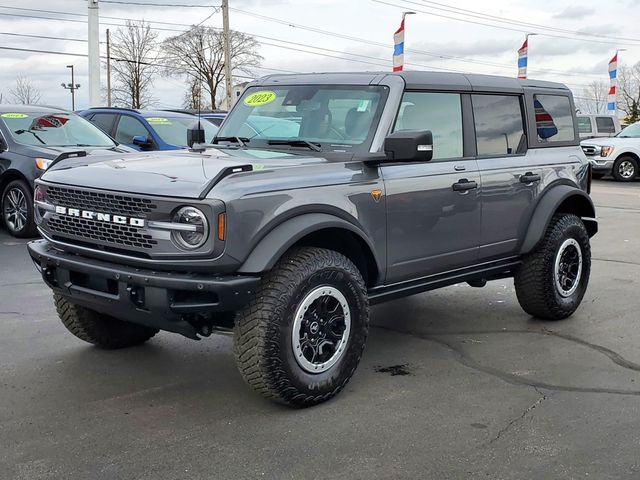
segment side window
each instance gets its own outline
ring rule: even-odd
[[[472,100],[475,124],[478,157],[479,156],[514,155],[526,152],[526,140],[520,96],[494,95],[472,95]]]
[[[574,123],[570,102],[568,97],[559,95],[534,95],[534,103],[536,123],[536,127],[539,141],[543,143],[570,141],[575,140]]]
[[[129,145],[133,143],[133,137],[141,135],[148,137],[149,133],[143,124],[138,120],[133,117],[126,115],[122,115],[118,123],[115,138],[118,143],[129,144]]]
[[[599,133],[605,133],[610,134],[615,133],[615,127],[614,123],[613,118],[609,117],[596,117],[596,121],[597,129]]]
[[[405,92],[394,129],[394,131],[403,130],[430,130],[433,135],[434,148],[433,153],[433,159],[459,158],[463,156],[463,138],[461,101],[460,94],[417,92]]]
[[[578,125],[578,129],[580,134],[589,134],[593,133],[593,129],[591,119],[590,117],[577,117]]]
[[[89,120],[107,134],[111,134],[111,130],[113,126],[115,115],[113,114],[109,114],[97,113],[90,117],[89,116]]]

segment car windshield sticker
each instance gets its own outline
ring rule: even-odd
[[[360,101],[356,111],[360,112],[366,112],[369,106],[370,100],[365,99],[363,99],[361,100]]]
[[[553,120],[552,116],[545,110],[543,106],[539,101],[535,98],[534,103],[536,122],[537,131],[538,135],[541,139],[546,140],[558,134],[558,129]]]
[[[9,113],[4,113],[0,115],[3,118],[18,119],[27,118],[28,116],[27,114],[21,113],[13,113],[7,112]]]
[[[45,128],[59,128],[65,125],[69,121],[68,117],[59,116],[51,115],[36,118],[32,123],[30,130],[41,130]]]
[[[172,125],[171,121],[167,118],[157,117],[150,117],[146,119],[149,124],[156,125]]]
[[[244,99],[244,104],[247,106],[253,107],[266,105],[272,102],[276,99],[276,93],[272,91],[259,91],[251,94]]]

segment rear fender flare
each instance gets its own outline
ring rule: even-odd
[[[536,207],[523,242],[519,250],[519,254],[525,254],[531,252],[542,239],[553,216],[560,208],[563,204],[571,206],[565,211],[578,215],[584,223],[590,237],[596,234],[598,229],[598,225],[595,217],[595,208],[591,199],[585,192],[577,188],[566,185],[560,185],[550,189],[541,199],[538,203]]]

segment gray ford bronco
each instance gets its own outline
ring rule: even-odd
[[[190,151],[123,154],[97,159],[79,155],[54,162],[38,182],[34,197],[38,227],[43,239],[29,243],[29,252],[52,292],[61,322],[77,337],[100,347],[113,349],[142,344],[162,329],[196,339],[218,332],[233,332],[236,362],[245,381],[264,396],[294,406],[309,406],[332,398],[345,386],[359,363],[368,333],[370,305],[461,282],[479,287],[491,280],[513,277],[518,300],[526,313],[548,321],[566,318],[577,309],[586,291],[590,272],[590,239],[598,230],[590,195],[590,166],[580,147],[572,94],[561,84],[496,77],[428,72],[309,74],[267,77],[250,84],[223,124],[212,144],[194,144]]]

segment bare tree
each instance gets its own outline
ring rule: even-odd
[[[630,67],[626,66],[619,67],[619,79],[618,108],[625,113],[626,117],[625,119],[629,124],[640,120],[640,61],[634,65]]]
[[[10,93],[15,103],[24,104],[38,104],[41,100],[41,93],[38,88],[34,85],[30,79],[20,74],[16,79],[16,84],[14,88],[9,90]]]
[[[217,95],[224,82],[223,34],[220,30],[203,26],[195,26],[186,32],[177,36],[168,38],[163,44],[165,69],[165,74],[169,76],[189,76],[200,78],[203,86],[208,96],[208,102],[213,109],[217,108]],[[237,31],[230,31],[230,49],[233,74],[253,75],[253,70],[260,65],[263,59],[258,52],[258,43],[254,37]]]
[[[204,93],[202,85],[199,78],[195,77],[187,77],[188,88],[184,97],[183,108],[188,109],[196,109],[207,110],[212,107],[204,97]]]
[[[577,98],[578,102],[577,102],[581,113],[590,114],[603,114],[607,112],[608,96],[609,87],[604,81],[593,81],[585,87],[582,92],[582,96]]]
[[[143,21],[127,21],[125,26],[116,30],[111,39],[112,72],[114,79],[114,86],[112,90],[113,99],[115,104],[132,108],[143,108],[151,105],[154,101],[151,90],[155,76],[160,72],[161,66],[158,59],[158,55],[155,50],[158,34],[150,29],[149,24]]]

